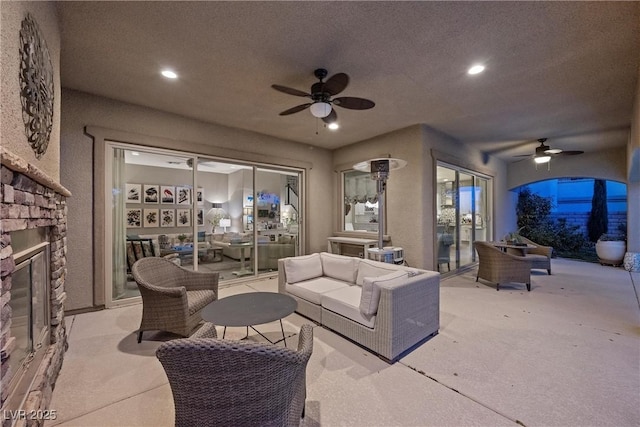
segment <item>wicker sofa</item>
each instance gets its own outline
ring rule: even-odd
[[[439,293],[440,273],[322,252],[310,255],[280,259],[278,269],[278,288],[280,293],[288,294],[298,301],[297,312],[359,344],[391,363],[421,342],[439,332]]]

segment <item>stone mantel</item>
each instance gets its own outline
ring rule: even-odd
[[[33,165],[2,147],[0,147],[0,158],[1,164],[14,171],[22,174],[32,179],[38,183],[56,192],[65,197],[71,197],[71,192],[59,183],[51,178],[37,167]]]

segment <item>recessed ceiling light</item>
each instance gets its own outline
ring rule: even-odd
[[[171,79],[175,79],[178,77],[176,73],[170,70],[164,70],[160,73],[165,77]]]
[[[334,122],[328,125],[328,128],[332,130],[337,130],[339,127],[338,123]]]
[[[135,156],[139,156],[140,154],[139,152],[133,151],[132,150],[131,155]]]
[[[473,74],[478,74],[484,71],[485,67],[482,65],[475,65],[468,69],[468,74],[475,75]]]

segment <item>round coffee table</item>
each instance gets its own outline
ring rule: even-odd
[[[228,326],[233,327],[243,326],[247,328],[247,338],[249,327],[268,341],[273,344],[283,341],[286,347],[286,340],[282,322],[283,318],[293,313],[297,307],[297,302],[290,296],[278,293],[268,292],[252,292],[230,296],[214,301],[205,307],[201,313],[203,319],[216,325],[224,326],[223,340]],[[252,326],[271,322],[279,319],[280,323],[283,339],[273,342]]]

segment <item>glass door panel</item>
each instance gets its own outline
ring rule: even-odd
[[[299,174],[260,168],[256,170],[256,190],[254,224],[258,251],[253,265],[259,273],[267,273],[278,270],[278,259],[297,255],[299,236],[298,230],[299,210]]]
[[[456,205],[457,201],[456,178],[456,171],[447,167],[437,166],[436,216],[437,220],[436,247],[436,252],[437,270],[442,272],[451,271],[451,265],[455,270],[457,243],[457,234]]]
[[[197,197],[193,190],[193,175],[188,158],[142,151],[113,147],[111,171],[112,182],[111,225],[111,302],[140,296],[137,285],[131,275],[131,267],[138,259],[149,256],[165,256],[184,266],[193,268],[193,213],[192,209],[193,197]]]
[[[442,269],[444,263],[448,268],[453,264],[455,269],[477,262],[477,256],[473,247],[473,243],[478,240],[485,241],[492,233],[490,227],[490,190],[489,179],[477,175],[472,172],[451,166],[437,165],[437,187],[436,191],[437,241],[436,245],[438,266],[438,271],[447,271]]]
[[[278,259],[297,255],[301,244],[299,226],[302,216],[301,171],[270,169],[242,163],[195,156],[163,150],[109,142],[109,164],[107,168],[107,200],[112,200],[106,215],[109,226],[107,246],[106,301],[108,306],[116,305],[127,299],[141,296],[131,274],[131,267],[138,259],[149,256],[164,257],[187,269],[218,272],[221,282],[277,271]]]

